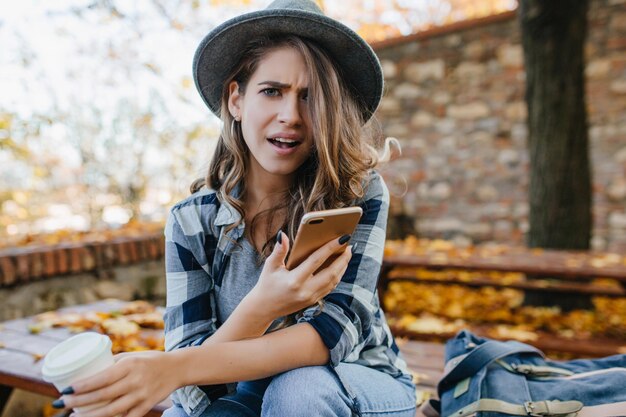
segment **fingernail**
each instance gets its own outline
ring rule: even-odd
[[[70,386],[61,391],[62,396],[63,395],[69,395],[74,394],[74,390],[73,387]]]
[[[59,400],[55,400],[52,404],[52,408],[53,407],[58,409],[65,408],[65,405],[63,400],[61,399],[57,399]]]
[[[356,244],[352,245],[351,250],[351,251],[353,255],[356,251],[356,249],[358,245],[358,243],[354,243]]]
[[[348,234],[341,236],[338,241],[340,245],[341,243],[342,245],[349,241],[351,237],[351,235]]]
[[[276,244],[281,245],[282,243],[282,237],[283,233],[282,230],[279,230],[277,234],[276,240]]]

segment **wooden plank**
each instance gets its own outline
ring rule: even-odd
[[[420,278],[413,276],[388,276],[389,282],[398,281],[403,281],[426,284],[459,285],[469,287],[485,287],[506,288],[524,290],[547,291],[563,293],[570,293],[617,298],[626,296],[626,288],[620,287],[605,287],[576,282],[570,282],[564,283],[552,280],[539,280],[512,282],[499,282],[492,279],[482,278],[472,278],[471,281],[463,280],[454,277],[452,272],[450,277],[442,278]]]
[[[48,329],[36,334],[30,334],[28,326],[35,323],[34,318],[30,318],[14,320],[3,323],[0,329],[0,345],[5,347],[0,348],[0,393],[16,388],[51,397],[58,397],[59,394],[52,384],[43,381],[41,371],[44,362],[37,359],[42,357],[61,341],[65,340],[74,334],[63,328]],[[106,300],[91,304],[72,307],[58,310],[62,313],[68,312],[109,311],[118,309],[126,303],[116,300]],[[151,417],[160,417],[163,411],[171,406],[169,398],[153,408],[146,416]]]
[[[444,361],[444,346],[438,343],[401,339],[397,339],[398,345],[410,371],[413,375],[417,391],[420,391],[430,398],[437,398],[437,384],[443,375]]]
[[[618,340],[605,338],[596,337],[588,339],[569,339],[561,337],[546,332],[534,331],[538,336],[537,340],[523,341],[536,347],[548,354],[569,354],[578,357],[604,357],[624,353],[626,350],[626,342]],[[397,336],[409,338],[413,340],[435,340],[444,341],[450,338],[454,337],[454,333],[419,333],[395,326],[391,326],[392,333]],[[485,325],[474,325],[467,328],[477,335],[488,337],[498,340],[512,340],[509,338],[502,338],[494,337],[489,334],[490,327]]]
[[[386,256],[383,261],[386,267],[422,267],[436,270],[447,269],[459,269],[473,271],[519,272],[531,275],[576,280],[587,280],[591,278],[611,278],[626,283],[626,265],[609,265],[601,267],[593,267],[593,255],[586,256],[582,261],[574,263],[568,260],[570,253],[553,251],[543,255],[534,255],[530,251],[522,254],[494,256],[488,258],[472,257],[464,258],[447,256],[443,259],[435,254]]]

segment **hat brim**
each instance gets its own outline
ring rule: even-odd
[[[214,114],[220,116],[221,97],[226,78],[241,58],[241,53],[248,42],[260,36],[293,35],[312,40],[325,49],[337,64],[357,102],[361,105],[364,121],[368,121],[378,106],[383,92],[383,75],[379,61],[371,47],[357,34],[346,26],[335,20],[320,14],[292,9],[272,9],[248,13],[229,20],[214,29],[204,37],[196,51],[193,62],[193,75],[196,86],[203,100]]]

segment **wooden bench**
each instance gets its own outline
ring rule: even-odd
[[[43,364],[41,358],[51,349],[59,343],[73,335],[67,328],[55,328],[33,334],[29,331],[29,327],[35,324],[34,317],[27,318],[8,321],[0,324],[0,386],[0,416],[12,392],[15,388],[51,397],[58,397],[59,394],[52,384],[47,383],[42,379],[41,368]],[[70,312],[103,311],[110,311],[118,308],[124,303],[117,301],[113,302],[104,301],[86,305],[77,306],[61,310]],[[168,399],[153,408],[146,417],[159,417],[165,409],[172,405]]]
[[[0,393],[0,416],[12,391],[16,388],[43,395],[53,398],[59,395],[54,386],[42,380],[41,369],[42,363],[41,359],[53,346],[73,335],[65,328],[53,328],[37,333],[30,333],[29,328],[36,323],[33,317],[3,322],[0,326]],[[444,359],[443,345],[438,343],[416,341],[399,338],[397,342],[414,376],[418,389],[418,394],[424,399],[429,397],[436,396],[436,385],[443,371]],[[66,312],[108,311],[117,309],[125,303],[117,301],[103,301],[86,305],[82,305],[64,309],[59,311]],[[147,417],[157,417],[172,404],[169,399],[151,409]],[[68,412],[59,412],[58,417],[67,416]]]
[[[485,256],[476,249],[472,251],[449,249],[445,251],[426,251],[412,255],[385,256],[378,286],[380,297],[384,307],[385,294],[391,282],[401,281],[425,284],[456,285],[478,288],[488,286],[498,288],[510,288],[525,291],[547,291],[558,294],[583,294],[588,296],[619,297],[626,297],[626,258],[616,254],[588,253],[514,248],[503,252]],[[576,356],[605,356],[626,352],[626,339],[598,338],[591,340],[568,339],[544,332],[536,332],[538,336],[537,340],[528,342],[547,352],[570,354]],[[442,341],[454,335],[449,333],[418,333],[392,325],[393,334],[417,340],[435,340]],[[520,273],[534,278],[511,282],[500,282],[487,276],[489,271],[508,273]],[[443,276],[432,278],[417,278],[415,274],[405,273],[407,268],[419,268],[431,271],[442,271]],[[484,272],[484,277],[479,276],[468,280],[459,279],[458,271]],[[591,281],[596,278],[607,278],[620,282],[619,286],[610,286],[598,285]],[[489,325],[476,325],[471,328],[476,333],[486,335]],[[393,313],[385,307],[388,317],[394,317]]]

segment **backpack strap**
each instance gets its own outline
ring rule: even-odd
[[[462,408],[446,417],[461,417],[472,416],[479,412],[492,412],[501,413],[514,416],[553,417],[576,417],[577,413],[583,408],[583,403],[579,401],[558,401],[560,400],[526,402],[522,405],[514,404],[499,400],[491,399],[481,399]]]
[[[481,369],[496,360],[509,355],[519,353],[528,353],[543,356],[543,353],[538,349],[526,344],[514,341],[503,342],[493,341],[491,340],[479,345],[469,353],[459,358],[452,358],[446,366],[450,364],[453,366],[444,376],[440,381],[438,385],[438,392],[440,399],[444,391],[450,388],[459,381],[473,376]]]

